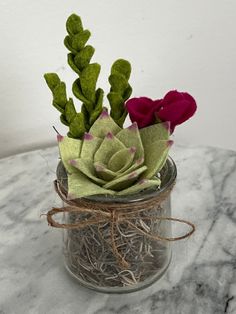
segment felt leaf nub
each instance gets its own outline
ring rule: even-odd
[[[128,80],[129,80],[131,72],[131,65],[127,60],[121,59],[117,59],[113,64],[111,70],[111,74],[114,74],[119,73],[123,75]]]
[[[83,30],[83,26],[82,25],[81,19],[78,15],[74,14],[71,14],[67,20],[66,25],[67,32],[71,35],[75,35],[79,33]]]

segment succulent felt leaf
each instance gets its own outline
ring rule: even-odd
[[[130,147],[134,146],[136,148],[135,159],[136,160],[141,158],[144,157],[144,150],[140,135],[137,123],[133,123],[132,125],[125,129],[122,129],[118,134],[117,132],[116,136],[126,147]]]
[[[76,79],[78,80],[75,80],[72,86],[72,91],[75,96],[85,104],[86,104],[86,108],[90,108],[88,109],[92,110],[92,102],[90,101],[84,96],[81,88],[80,79]]]
[[[96,170],[97,175],[102,179],[106,181],[110,181],[117,177],[117,173],[114,172],[110,170],[103,164],[99,162],[95,162],[94,165],[94,166]]]
[[[117,120],[119,119],[123,112],[123,108],[122,107],[124,102],[123,98],[119,93],[115,92],[110,92],[107,96],[109,102],[113,104],[114,113],[113,114],[113,118]]]
[[[90,128],[89,120],[90,118],[89,113],[85,105],[86,104],[82,104],[81,109],[82,114],[83,112],[84,117],[84,121],[86,130],[88,131]]]
[[[60,115],[60,120],[64,125],[69,126],[69,123],[66,119],[65,115],[63,114]]]
[[[89,159],[77,158],[79,159],[71,159],[69,162],[70,164],[81,172],[89,178],[94,182],[99,184],[102,185],[106,183],[107,182],[97,177],[96,174],[93,162],[93,160]]]
[[[149,179],[153,177],[156,173],[160,171],[164,165],[168,156],[168,152],[172,142],[173,141],[159,140],[155,141],[153,141],[151,146],[146,146],[146,143],[144,143],[145,157],[145,165],[147,166],[147,170],[145,172],[141,177],[144,178]]]
[[[123,190],[124,189],[130,186],[134,182],[138,179],[137,178],[148,168],[146,166],[142,166],[142,167],[130,173],[119,177],[105,184],[103,187],[107,189],[111,189],[117,191]]]
[[[106,189],[94,183],[86,176],[80,172],[79,171],[68,176],[68,189],[69,191],[67,199],[73,199],[80,198],[93,195],[101,194],[114,195],[115,193],[114,191]]]
[[[77,52],[77,50],[72,47],[72,38],[70,36],[66,36],[64,40],[64,44],[68,50],[72,52],[74,54],[78,53]]]
[[[65,112],[66,120],[70,123],[72,122],[76,115],[76,112],[74,104],[72,98],[70,98],[65,108]]]
[[[48,73],[44,74],[44,77],[48,86],[52,92],[53,92],[57,85],[59,85],[61,81],[60,80],[57,74],[55,73]]]
[[[63,114],[65,112],[65,108],[64,108],[59,105],[53,100],[52,105],[53,103],[53,105],[59,112]]]
[[[95,101],[95,94],[96,84],[100,71],[100,65],[96,63],[94,63],[89,65],[81,72],[80,80],[81,86],[81,88],[83,93],[86,98]]]
[[[146,144],[146,146],[151,146],[153,141],[160,140],[168,140],[170,135],[170,126],[169,122],[165,122],[161,123],[155,124],[139,130],[143,145],[144,144]]]
[[[75,35],[83,31],[83,28],[81,19],[78,15],[74,14],[70,15],[66,22],[66,26],[67,32],[71,35]]]
[[[64,108],[67,102],[66,89],[65,83],[63,82],[61,82],[54,88],[53,93],[54,101],[63,108]]]
[[[124,76],[124,75],[117,73],[116,74],[112,74],[109,76],[109,80],[112,90],[113,91],[121,94],[122,96],[124,91],[128,86],[128,82]]]
[[[88,66],[93,55],[95,51],[95,50],[92,46],[88,45],[87,45],[80,51],[75,55],[74,60],[75,64],[80,71],[84,70],[82,69]]]
[[[82,113],[77,113],[73,120],[70,124],[69,126],[69,130],[71,134],[74,138],[81,138],[86,131],[84,120],[84,117]]]
[[[141,180],[134,185],[131,186],[117,193],[117,195],[128,195],[137,193],[142,191],[146,189],[154,188],[160,186],[161,182],[158,178],[158,180],[150,180],[145,179]]]
[[[73,36],[71,44],[72,48],[76,50],[77,51],[78,51],[84,48],[85,45],[91,35],[91,33],[87,30],[85,30],[81,32],[80,33]]]
[[[126,60],[122,59],[117,59],[113,64],[111,70],[111,74],[113,74],[120,73],[124,75],[127,80],[130,78],[131,71],[131,67],[130,63]]]
[[[139,159],[138,159],[128,168],[127,169],[127,170],[121,172],[117,172],[117,177],[119,177],[123,175],[128,174],[139,168],[143,165],[144,165],[144,157],[143,157]]]
[[[103,110],[101,114],[97,120],[94,123],[90,129],[90,134],[97,137],[103,138],[110,132],[114,135],[116,135],[121,129],[114,121],[109,115],[106,110]]]
[[[67,57],[68,64],[69,64],[73,71],[75,71],[78,75],[80,74],[80,70],[75,63],[74,59],[74,55],[71,53],[69,53]]]
[[[89,122],[90,125],[94,125],[93,124],[100,115],[101,114],[103,109],[102,108],[104,92],[103,90],[99,88],[96,92],[96,97],[95,106],[90,115]]]
[[[89,133],[85,133],[83,139],[83,143],[80,156],[82,158],[86,158],[93,159],[94,157],[95,152],[97,151],[101,144],[103,140],[100,138],[94,136]]]
[[[116,152],[125,148],[124,144],[121,142],[110,132],[109,134],[108,132],[102,143],[97,151],[94,156],[94,161],[96,162],[100,162],[106,165],[107,165],[110,159]]]
[[[118,151],[112,156],[108,162],[108,169],[109,169],[114,172],[122,172],[128,169],[132,163],[133,161],[136,150],[135,146],[130,148],[125,148]]]
[[[58,135],[58,142],[61,160],[62,160],[63,164],[68,172],[70,173],[75,172],[75,168],[68,162],[72,159],[74,159],[79,158],[82,144],[82,141],[77,139],[73,139],[65,136],[65,137]]]
[[[131,96],[132,92],[132,88],[128,83],[128,86],[125,91],[124,90],[123,97],[124,101],[125,101]]]

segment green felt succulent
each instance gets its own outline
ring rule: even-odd
[[[68,175],[68,198],[73,199],[98,194],[119,195],[123,195],[136,193],[144,189],[160,185],[160,180],[155,176],[165,164],[171,142],[169,139],[169,130],[168,123],[159,123],[139,130],[136,123],[125,129],[120,128],[109,115],[105,109],[87,133],[86,132],[82,140],[74,139],[67,137],[58,136],[60,155]]]
[[[127,115],[127,112],[124,105],[125,101],[129,98],[132,92],[132,88],[128,82],[130,76],[131,70],[131,66],[129,62],[123,59],[118,59],[113,64],[111,69],[111,73],[109,77],[109,82],[111,86],[110,91],[107,97],[110,103],[111,111],[110,115],[119,126],[122,127],[124,123],[125,119]]]
[[[64,38],[64,43],[69,52],[67,60],[71,68],[78,76],[72,86],[72,92],[82,103],[81,112],[77,113],[72,98],[67,99],[65,83],[61,81],[56,73],[46,73],[44,76],[47,84],[51,90],[53,95],[53,105],[61,114],[60,119],[62,123],[69,127],[68,136],[72,138],[82,138],[84,132],[88,131],[101,113],[102,112],[104,91],[100,88],[96,89],[97,80],[100,73],[100,64],[90,62],[95,50],[91,45],[86,44],[91,35],[89,30],[84,30],[80,17],[74,13],[67,19],[66,26],[68,35]],[[108,97],[111,107],[111,115],[118,125],[122,127],[127,114],[126,110],[123,103],[130,97],[132,90],[128,82],[131,70],[131,67],[128,61],[120,59],[113,64],[109,78],[111,88]]]

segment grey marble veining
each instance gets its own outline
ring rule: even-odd
[[[57,148],[51,148],[18,155],[0,160],[0,277],[0,314],[130,314],[173,314],[207,314],[236,313],[236,170],[236,152],[207,147],[186,148],[178,147],[173,149],[171,155],[178,166],[178,182],[172,194],[172,203],[173,217],[187,219],[195,223],[197,230],[191,238],[173,244],[173,258],[169,269],[162,279],[150,287],[142,291],[126,295],[112,295],[96,293],[80,286],[66,273],[63,266],[61,248],[61,231],[48,227],[44,216],[40,218],[40,214],[61,203],[53,190],[52,182],[54,178],[58,155]]]

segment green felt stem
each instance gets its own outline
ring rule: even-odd
[[[63,124],[69,127],[68,137],[81,139],[84,133],[89,130],[102,111],[103,103],[103,97],[104,93],[102,89],[96,89],[96,85],[100,70],[100,65],[96,63],[90,63],[90,62],[95,50],[92,46],[86,44],[91,34],[88,30],[84,30],[80,17],[73,13],[66,21],[66,29],[68,34],[64,40],[64,44],[70,52],[67,60],[69,65],[72,69],[79,76],[73,84],[72,89],[73,94],[82,102],[81,112],[77,114],[72,98],[67,99],[65,83],[61,81],[57,74],[53,73],[46,73],[44,77],[53,95],[53,105],[61,114],[60,119]]]
[[[119,126],[123,127],[124,122],[127,115],[127,112],[124,105],[125,101],[129,98],[132,92],[132,89],[128,82],[130,75],[131,71],[131,67],[130,63],[126,60],[122,59],[117,59],[113,64],[111,69],[111,73],[109,77],[109,82],[111,86],[110,91],[107,96],[111,107],[111,111],[110,115]]]
[[[75,108],[74,103],[72,98],[67,99],[66,86],[64,82],[62,82],[56,73],[45,73],[44,77],[48,86],[52,92],[53,98],[52,104],[61,114],[60,119],[63,124],[69,127],[69,131],[68,136],[75,138],[81,138],[83,134],[86,130],[85,121],[82,113],[77,113]]]
[[[86,44],[90,36],[90,32],[88,30],[84,30],[80,17],[73,13],[67,20],[66,27],[68,34],[65,39],[64,42],[65,45],[70,52],[68,55],[68,63],[72,69],[78,76],[78,77],[73,84],[72,90],[74,95],[83,102],[82,107],[82,113],[84,117],[84,121],[87,132],[89,129],[100,114],[102,110],[103,100],[103,90],[101,89],[96,90],[96,85],[97,81],[100,71],[100,65],[96,63],[90,63],[90,62],[95,50],[92,46]]]

